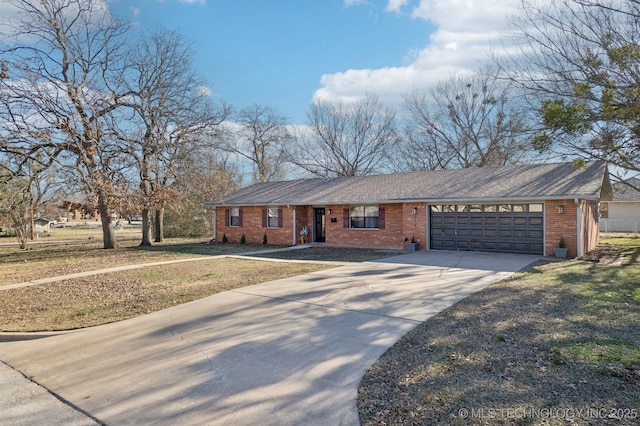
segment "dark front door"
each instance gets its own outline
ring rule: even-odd
[[[325,242],[325,208],[314,208],[314,217],[313,240],[315,242]]]

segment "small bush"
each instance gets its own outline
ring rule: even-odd
[[[222,243],[228,243],[228,239],[226,235],[226,234],[223,233]]]
[[[268,241],[267,235],[265,230],[265,232],[263,236],[263,242],[262,240],[263,245],[267,245]]]
[[[240,240],[240,244],[246,244],[246,238],[244,233],[243,233]]]

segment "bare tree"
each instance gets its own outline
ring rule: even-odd
[[[10,225],[15,232],[21,249],[26,249],[29,236],[29,229],[31,222],[34,198],[31,188],[31,181],[26,177],[9,176],[4,169],[4,175],[0,177],[3,181],[0,185],[0,214],[5,217],[8,225]]]
[[[128,94],[113,84],[122,70],[125,38],[128,27],[112,17],[100,0],[6,0],[20,11],[20,15],[2,35],[0,54],[9,70],[9,78],[1,79],[4,130],[9,136],[13,151],[20,150],[28,157],[36,151],[48,150],[62,164],[74,167],[76,175],[86,189],[95,196],[102,223],[104,248],[115,248],[116,244],[112,223],[111,199],[122,195],[118,187],[121,163],[121,151],[105,128],[104,117],[120,106]]]
[[[40,210],[46,202],[50,201],[59,182],[55,179],[56,171],[52,165],[43,163],[41,157],[37,155],[26,160],[22,156],[5,152],[0,155],[0,215],[4,216],[16,233],[21,249],[27,249],[27,240],[36,238],[35,220],[40,214]]]
[[[625,170],[640,172],[640,117],[638,88],[640,84],[640,2],[633,0],[612,1],[572,0],[548,4],[533,0],[522,0],[520,13],[512,22],[512,28],[520,49],[499,62],[511,78],[540,100],[536,107],[545,130],[539,133],[534,141],[538,150],[587,159],[603,159],[616,166],[610,171]],[[625,179],[621,173],[618,178]]]
[[[115,115],[112,124],[117,133],[127,144],[127,151],[135,160],[140,180],[140,193],[142,216],[142,246],[151,245],[151,213],[155,211],[155,242],[163,241],[163,218],[164,210],[170,200],[176,197],[170,185],[174,175],[174,164],[193,150],[197,135],[205,130],[210,131],[227,117],[229,111],[225,104],[215,108],[204,91],[204,83],[196,77],[193,68],[193,52],[178,32],[157,28],[154,32],[145,35],[126,58],[127,68],[125,84],[132,95],[127,99],[127,104],[135,113],[127,119],[121,120],[121,112]]]
[[[284,176],[285,152],[286,144],[295,139],[287,127],[287,119],[270,106],[253,105],[239,111],[233,123],[229,123],[220,139],[222,148],[230,152],[237,154],[251,162],[253,169],[253,182],[266,182],[280,179]]]
[[[309,129],[297,136],[297,144],[289,154],[292,163],[317,176],[346,176],[365,175],[388,170],[389,154],[396,146],[398,141],[395,119],[395,112],[382,106],[376,96],[369,95],[354,104],[334,103],[322,101],[313,104],[307,115]]]
[[[523,104],[515,95],[515,89],[507,83],[499,81],[494,73],[480,73],[470,76],[456,76],[438,83],[431,91],[417,90],[405,96],[405,106],[407,113],[405,124],[405,138],[402,145],[399,168],[403,170],[422,170],[506,165],[525,161],[531,150],[528,140],[530,134],[528,114]]]
[[[174,186],[181,197],[182,204],[188,208],[171,210],[168,226],[180,230],[180,235],[188,234],[200,236],[212,231],[212,213],[205,208],[206,204],[238,189],[242,178],[230,161],[227,153],[212,145],[199,144],[197,148],[176,167],[176,178]]]

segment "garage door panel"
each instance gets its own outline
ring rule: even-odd
[[[533,243],[531,244],[530,245],[530,251],[536,253],[542,253],[543,251],[543,244]]]
[[[483,249],[486,251],[497,251],[498,249],[497,243],[496,242],[486,241],[483,244]]]
[[[522,239],[526,239],[529,238],[529,232],[525,229],[515,229],[512,234],[514,238]]]
[[[475,229],[475,228],[470,230],[470,236],[473,237],[483,237],[484,234],[483,229]]]
[[[512,251],[512,243],[510,242],[498,242],[498,249],[502,251]]]
[[[498,233],[497,229],[485,229],[484,232],[484,236],[487,238],[494,238],[498,237]]]
[[[538,204],[533,208],[529,208],[528,204],[509,205],[505,204],[497,212],[494,205],[481,206],[477,205],[458,205],[448,209],[435,209],[431,211],[431,247],[436,249],[526,253],[533,254],[543,254],[544,227],[543,214]]]
[[[461,250],[470,250],[471,248],[470,242],[467,240],[461,240],[457,241],[456,249]]]
[[[484,245],[482,241],[475,240],[470,242],[470,249],[472,250],[479,251],[483,251],[484,249]]]

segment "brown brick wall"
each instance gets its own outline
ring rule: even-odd
[[[406,237],[409,241],[413,235],[419,241],[421,250],[425,250],[426,220],[426,210],[424,204],[413,203],[415,204],[382,204],[378,206],[385,210],[385,229],[352,229],[344,227],[344,209],[348,209],[350,205],[335,205],[327,206],[326,242],[330,244],[343,245],[356,245],[372,247],[392,247],[397,248],[402,247]],[[331,218],[335,218],[336,222],[331,222]],[[413,207],[416,207],[416,213],[413,212]],[[327,213],[331,208],[331,214]]]
[[[583,200],[579,200],[577,207],[574,199],[568,199],[566,200],[550,200],[546,201],[546,231],[545,238],[546,242],[545,253],[546,256],[553,256],[554,250],[558,245],[560,238],[564,238],[567,245],[569,258],[578,256],[578,244],[580,244],[580,253],[584,254],[595,247],[598,243],[599,239],[599,218],[598,205],[597,201]],[[577,210],[580,207],[580,242],[578,240]],[[563,205],[563,213],[558,213],[558,206]]]
[[[414,203],[410,204],[385,204],[378,206],[385,209],[385,229],[356,229],[344,228],[343,209],[349,209],[349,205],[325,205],[326,225],[326,244],[373,247],[391,247],[398,248],[403,247],[405,240],[409,241],[413,236],[419,244],[419,250],[426,250],[426,208],[424,204]],[[247,243],[261,244],[266,230],[269,245],[291,245],[293,241],[293,231],[291,227],[293,219],[293,210],[281,205],[283,215],[282,228],[275,229],[262,227],[262,207],[242,207],[242,227],[225,226],[226,207],[217,207],[216,213],[217,240],[222,242],[223,234],[227,236],[228,242],[239,243],[243,232]],[[300,243],[299,232],[304,226],[308,226],[309,232],[307,242],[313,241],[313,208],[309,206],[296,206],[296,244]],[[334,218],[335,222],[330,221]]]
[[[576,241],[577,229],[576,219],[577,217],[577,209],[573,199],[565,200],[547,200],[545,203],[546,209],[545,256],[554,256],[554,248],[557,248],[561,238],[565,239],[569,257],[575,257],[577,252],[577,239]],[[558,207],[562,206],[563,212],[559,214]]]
[[[293,230],[290,228],[293,220],[293,210],[284,206],[278,206],[282,211],[282,228],[266,228],[262,227],[262,215],[263,207],[242,207],[242,226],[236,227],[226,226],[225,221],[225,216],[226,207],[216,207],[217,240],[222,242],[223,234],[227,236],[229,242],[237,243],[240,242],[242,234],[245,234],[246,243],[255,244],[262,244],[264,233],[266,232],[269,245],[291,245],[293,241]]]

